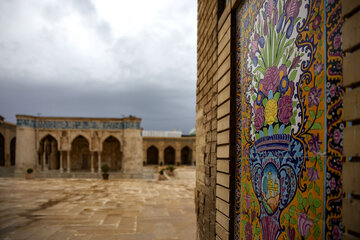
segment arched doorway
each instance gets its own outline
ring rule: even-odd
[[[181,154],[181,161],[182,165],[191,165],[192,161],[192,154],[191,149],[187,146],[183,148],[182,147]]]
[[[10,147],[10,160],[11,166],[15,166],[16,146],[16,139],[15,137],[11,140]]]
[[[47,135],[41,140],[40,145],[40,149],[39,154],[41,157],[40,165],[44,168],[51,169],[59,169],[59,163],[60,159],[59,158],[59,154],[57,144],[57,140],[53,137],[51,135]]]
[[[175,163],[175,151],[173,147],[169,146],[164,150],[164,159],[165,165],[174,165]]]
[[[115,171],[120,170],[122,166],[120,144],[119,140],[112,136],[109,136],[103,143],[103,149],[101,157],[102,164],[108,164],[110,168],[110,170]]]
[[[74,139],[71,145],[70,162],[71,160],[70,166],[71,164],[71,170],[91,170],[91,162],[90,155],[89,144],[88,140],[84,137],[80,135]]]
[[[5,166],[5,140],[2,134],[0,134],[0,166]]]
[[[147,164],[150,165],[158,165],[159,161],[159,153],[158,149],[154,146],[152,146],[147,149]]]

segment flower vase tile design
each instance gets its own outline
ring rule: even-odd
[[[315,7],[315,1],[309,0],[267,0],[248,3],[247,9],[240,18],[244,20],[238,37],[241,43],[238,59],[241,63],[237,73],[239,84],[241,88],[241,148],[242,158],[249,158],[251,185],[260,207],[258,215],[261,226],[263,239],[276,239],[286,230],[280,223],[280,218],[284,210],[288,214],[288,206],[296,199],[300,185],[303,193],[306,189],[300,182],[304,174],[308,175],[307,182],[311,178],[316,178],[316,167],[307,169],[304,164],[308,161],[309,151],[316,154],[320,151],[321,142],[319,135],[309,130],[319,130],[317,119],[321,116],[322,112],[319,107],[321,101],[322,91],[320,86],[322,70],[321,55],[319,61],[314,64],[314,56],[316,50],[313,37],[308,43],[301,45],[301,31],[309,31],[311,25],[311,34],[322,37],[315,30],[321,25],[322,21],[314,11]],[[299,217],[302,223],[302,216],[298,211],[295,215]],[[310,67],[314,71],[314,77],[309,72]],[[242,181],[249,181],[244,177]]]

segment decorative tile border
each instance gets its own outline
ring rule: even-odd
[[[80,130],[89,129],[115,130],[132,129],[140,129],[140,122],[124,122],[116,121],[118,122],[113,121],[109,122],[93,121],[57,121],[39,120],[21,119],[17,119],[17,127],[43,128],[44,129],[76,129]]]

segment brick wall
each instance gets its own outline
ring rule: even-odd
[[[233,158],[230,147],[230,142],[232,134],[230,129],[232,118],[229,112],[233,112],[233,101],[230,101],[231,92],[234,91],[234,87],[230,84],[230,71],[232,59],[231,50],[231,11],[233,4],[231,0],[226,6],[221,6],[221,1],[208,0],[204,1],[198,0],[198,70],[197,93],[197,114],[196,121],[197,137],[196,142],[197,180],[197,184],[195,196],[197,216],[198,232],[197,239],[228,239],[232,226],[230,222],[231,206],[230,204],[232,184],[230,180],[231,162]]]
[[[343,28],[343,47],[346,54],[343,65],[344,86],[347,88],[344,97],[344,120],[349,122],[344,131],[344,155],[351,157],[350,161],[345,163],[343,167],[343,183],[344,191],[348,197],[343,199],[343,223],[347,230],[344,234],[343,239],[359,239],[360,233],[360,160],[359,161],[360,153],[360,121],[360,113],[359,109],[360,99],[360,80],[357,69],[360,63],[360,2],[351,0],[343,0],[343,6],[342,11],[345,21]]]
[[[217,35],[218,7],[217,0],[198,0],[198,46],[197,88],[196,127],[197,132],[196,145],[196,166],[197,164],[195,199],[198,226],[197,239],[215,239],[215,199],[216,167],[216,149],[217,117],[217,78],[216,74],[217,68]]]

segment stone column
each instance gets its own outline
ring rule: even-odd
[[[181,148],[180,144],[176,143],[175,154],[175,163],[173,164],[177,165],[181,165]]]
[[[41,170],[41,162],[39,165],[39,160],[42,161],[42,152],[41,154],[40,150],[36,153],[38,153],[35,166],[36,166],[36,169]]]
[[[91,172],[94,173],[94,153],[95,152],[91,151]]]
[[[162,164],[166,164],[164,162],[164,149],[163,148],[159,148],[159,166],[162,162]]]
[[[143,166],[145,162],[145,164],[147,164],[147,146],[145,147],[144,145],[143,147]]]
[[[101,173],[101,152],[98,152],[98,172]]]
[[[70,151],[67,151],[67,172],[70,173],[71,172],[70,157]]]
[[[43,160],[45,160],[44,164],[45,162],[44,166],[44,170],[48,170],[48,165],[50,161],[50,154],[47,156],[47,164],[46,161],[47,150],[49,143],[46,139],[44,144],[45,146],[45,152],[44,150],[45,154],[45,159]],[[50,151],[51,153],[51,145],[50,147]]]
[[[42,158],[42,170],[45,171],[46,169],[45,164],[46,166],[46,153],[44,150]]]
[[[60,162],[59,165],[60,163],[59,169],[61,174],[63,171],[63,151],[60,151]]]

